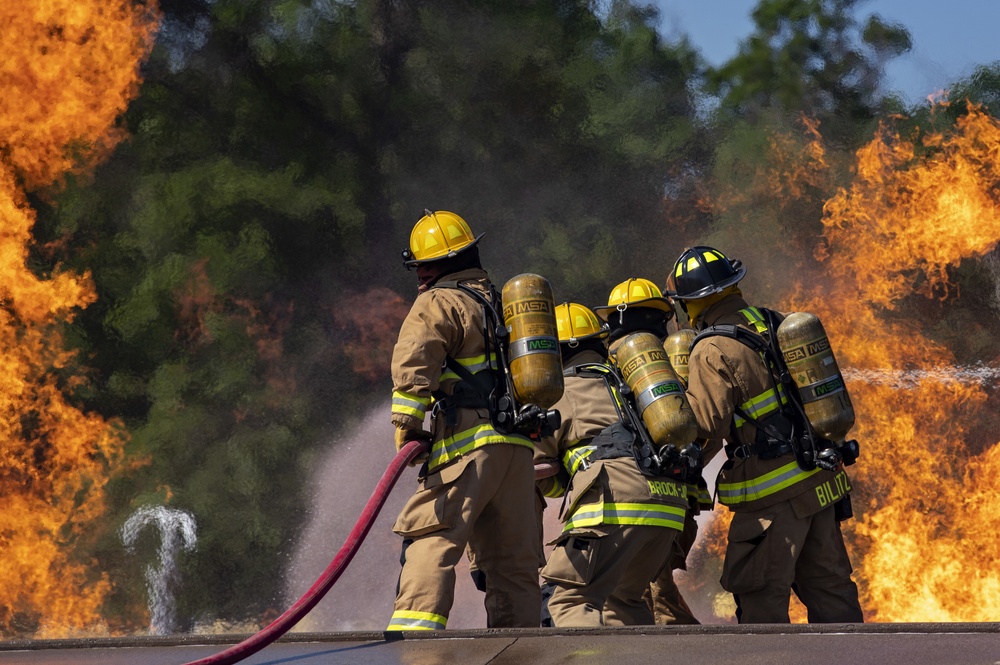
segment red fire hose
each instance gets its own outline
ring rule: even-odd
[[[392,488],[408,464],[421,454],[427,453],[429,443],[422,441],[409,441],[393,459],[380,480],[344,544],[324,572],[299,600],[270,624],[242,642],[214,655],[186,663],[186,665],[230,665],[251,656],[282,636],[306,615],[327,593],[353,558],[370,529],[384,504]]]
[[[542,463],[535,464],[534,469],[534,476],[535,480],[539,480],[553,476],[557,474],[560,468],[560,464],[557,462],[544,462]]]
[[[393,459],[378,483],[347,539],[330,564],[313,585],[292,606],[265,628],[243,641],[223,651],[208,657],[189,662],[184,665],[230,665],[253,655],[279,638],[289,630],[317,605],[341,575],[356,554],[388,497],[389,493],[408,464],[428,450],[428,442],[414,440],[407,443]],[[555,475],[559,468],[558,463],[543,463],[535,466],[535,480]]]

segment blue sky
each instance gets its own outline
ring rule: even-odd
[[[910,32],[914,44],[911,52],[890,64],[887,73],[886,87],[903,93],[910,103],[916,103],[953,82],[972,73],[976,65],[1000,60],[1000,0],[870,0],[859,4],[857,14],[860,23],[872,14],[878,14],[887,22],[902,23]],[[752,0],[650,0],[661,11],[661,32],[668,38],[679,33],[686,33],[708,62],[714,65],[720,64],[737,53],[740,42],[751,33],[753,25],[749,15],[756,3]]]

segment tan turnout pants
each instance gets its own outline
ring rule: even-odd
[[[790,501],[763,510],[746,513],[738,512],[733,515],[721,581],[723,588],[732,593],[737,601],[737,617],[740,623],[788,623],[790,593],[793,589],[807,609],[809,623],[846,623],[863,621],[857,588],[851,577],[852,568],[832,505],[806,517],[797,517]]]
[[[660,625],[694,625],[700,623],[691,610],[676,584],[674,577],[674,570],[686,570],[686,559],[697,537],[698,527],[694,512],[690,511],[685,516],[684,531],[678,534],[674,551],[668,559],[669,563],[651,583],[646,597],[652,608],[655,624]]]
[[[652,580],[667,563],[667,557],[679,532],[672,528],[654,526],[608,525],[600,528],[608,530],[606,535],[573,535],[555,547],[542,573],[543,578],[555,586],[548,605],[555,627],[584,627],[622,625],[653,625],[653,613],[643,596]]]
[[[532,450],[524,445],[492,444],[472,451],[458,461],[427,477],[402,511],[392,530],[404,537],[402,564],[390,630],[444,629],[454,599],[455,567],[469,544],[475,552],[477,567],[485,573],[486,585],[485,605],[488,627],[538,627],[540,620],[539,562]]]

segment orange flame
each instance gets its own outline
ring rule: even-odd
[[[79,171],[105,155],[123,134],[112,124],[138,90],[138,64],[148,51],[154,26],[150,10],[139,10],[129,2],[101,0],[52,0],[0,3],[0,117],[0,357],[0,550],[4,558],[0,571],[0,634],[15,633],[51,637],[101,629],[99,608],[111,585],[105,577],[93,578],[92,562],[76,560],[71,552],[91,535],[88,526],[105,512],[102,489],[111,472],[121,463],[125,437],[120,427],[70,405],[64,393],[80,386],[80,378],[67,375],[73,356],[63,348],[58,326],[72,319],[74,310],[91,304],[96,297],[89,276],[57,271],[50,279],[41,279],[26,266],[34,216],[22,191],[50,186],[68,171]]]
[[[855,519],[844,526],[867,621],[993,621],[1000,609],[1000,580],[994,570],[1000,551],[992,523],[1000,507],[1000,446],[971,442],[970,425],[978,420],[988,397],[971,368],[957,368],[950,349],[924,336],[926,322],[905,318],[900,311],[902,299],[922,296],[944,301],[959,294],[948,273],[964,259],[982,257],[996,248],[1000,237],[1000,122],[974,107],[948,131],[909,141],[884,124],[874,139],[857,152],[851,185],[831,194],[823,207],[823,236],[815,252],[819,271],[793,288],[794,294],[780,309],[813,312],[822,318],[851,392],[859,422],[850,434],[862,443],[862,459],[848,470],[855,480]],[[802,199],[828,189],[837,176],[815,126],[807,123],[801,139],[777,135],[770,141],[769,154],[743,193],[723,188],[712,201],[716,213],[735,216],[737,227],[753,227],[764,208],[779,216]],[[709,560],[724,553],[726,519],[716,520],[698,542],[693,573],[711,579],[686,583],[694,596],[707,597],[717,619],[731,620],[717,583],[719,569]],[[805,621],[805,610],[792,598],[792,621]],[[947,104],[939,101],[931,110],[937,112]]]
[[[859,153],[855,182],[826,203],[824,218],[826,245],[817,252],[829,281],[821,288],[803,289],[791,308],[815,312],[823,319],[842,366],[848,368],[848,383],[859,417],[853,436],[863,442],[863,458],[852,470],[865,497],[854,524],[857,577],[868,619],[880,621],[994,621],[1000,608],[1000,581],[993,569],[1000,552],[992,523],[999,503],[1000,448],[994,446],[979,454],[969,449],[965,434],[987,396],[981,388],[934,372],[916,373],[910,382],[871,380],[871,371],[926,370],[955,363],[947,348],[924,337],[916,321],[886,321],[884,311],[895,309],[901,299],[915,293],[944,299],[955,292],[947,271],[965,258],[982,257],[1000,242],[1000,208],[996,197],[1000,180],[1000,122],[973,107],[948,134],[928,136],[916,145],[886,128]],[[870,380],[851,380],[851,369]]]

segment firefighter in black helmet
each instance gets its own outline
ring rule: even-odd
[[[810,622],[862,622],[863,618],[849,560],[840,529],[837,506],[842,506],[851,487],[843,468],[804,470],[797,460],[794,444],[795,414],[790,412],[789,399],[775,375],[765,347],[782,316],[747,304],[738,285],[747,272],[739,260],[731,260],[718,250],[704,245],[685,249],[675,263],[668,279],[667,294],[680,304],[698,332],[690,353],[687,397],[698,422],[699,437],[725,441],[726,460],[719,474],[716,487],[719,500],[733,511],[721,583],[735,598],[740,623],[788,623],[789,594],[793,589],[806,607]]]

